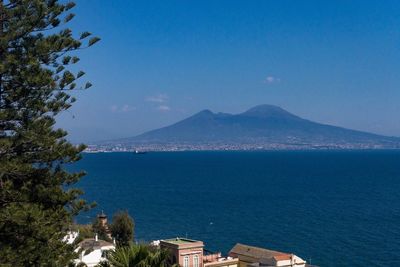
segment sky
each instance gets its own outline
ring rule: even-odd
[[[171,124],[202,110],[209,109],[215,112],[239,113],[259,104],[270,104],[279,106],[301,117],[323,123],[392,136],[400,136],[400,1],[302,1],[294,0],[264,1],[204,0],[194,1],[76,0],[77,5],[73,10],[76,16],[68,25],[77,35],[84,31],[89,31],[103,39],[94,46],[79,52],[80,60],[78,67],[86,72],[85,79],[94,84],[89,90],[74,93],[78,100],[71,109],[59,116],[57,126],[67,129],[73,142],[87,142],[134,136],[143,132]]]

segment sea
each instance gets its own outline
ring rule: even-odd
[[[90,223],[100,211],[104,211],[110,218],[117,210],[127,210],[135,221],[135,238],[138,242],[180,237],[202,240],[209,251],[221,251],[224,255],[237,243],[241,243],[296,254],[308,262],[322,267],[339,266],[400,266],[400,151],[373,150],[365,151],[281,151],[259,152],[150,152],[145,154],[125,153],[85,153],[82,160],[68,167],[71,171],[84,170],[88,173],[77,185],[85,191],[84,199],[98,203],[97,207],[80,215],[76,221],[80,223]]]

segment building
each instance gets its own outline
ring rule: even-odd
[[[172,255],[172,263],[184,267],[238,267],[238,259],[230,257],[222,257],[220,253],[211,253],[205,250],[204,249],[204,243],[201,241],[193,240],[185,238],[176,238],[172,239],[168,239],[159,241],[160,248],[169,250]]]
[[[112,238],[111,231],[109,227],[107,219],[107,215],[102,211],[101,213],[97,215],[98,220],[101,227],[104,228],[105,232],[109,239],[111,239]]]
[[[93,267],[102,261],[106,260],[106,255],[109,250],[115,250],[115,244],[102,240],[98,239],[97,233],[94,238],[90,238],[84,239],[80,242],[75,250],[75,252],[79,254],[79,258],[74,260],[74,264],[84,263],[88,267]],[[79,236],[79,232],[73,231],[69,231],[62,240],[68,244],[73,244]]]
[[[204,245],[202,241],[198,241],[189,239],[181,238],[176,238],[172,239],[160,240],[160,248],[169,250],[172,255],[172,259],[173,263],[176,263],[183,267],[202,267],[203,257],[203,253]]]
[[[79,231],[68,231],[66,236],[64,236],[63,241],[68,244],[73,244],[76,239],[79,235]]]
[[[87,267],[93,267],[102,261],[106,260],[106,255],[109,250],[115,250],[115,244],[102,240],[98,239],[97,234],[96,234],[95,238],[89,238],[85,239],[79,243],[76,252],[80,252],[79,258],[75,260],[75,264],[81,263],[85,263]]]
[[[273,267],[277,266],[282,267],[312,267],[306,264],[306,261],[297,256],[293,254],[285,253],[251,246],[245,245],[238,243],[233,247],[229,253],[229,256],[239,258],[239,267],[256,267],[260,266],[267,267]]]
[[[228,257],[222,257],[220,252],[215,253],[211,253],[207,251],[205,251],[203,257],[203,267],[238,267],[238,262],[239,264],[238,258]]]

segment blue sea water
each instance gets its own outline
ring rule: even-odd
[[[109,215],[120,209],[128,210],[136,222],[135,235],[137,240],[153,240],[180,236],[203,240],[209,250],[227,252],[238,242],[296,254],[309,262],[322,266],[398,266],[400,262],[400,151],[283,151],[279,152],[165,152],[141,154],[127,153],[111,153],[85,154],[80,162],[71,166],[73,170],[85,169],[88,173],[78,185],[85,190],[85,198],[98,203],[99,207],[78,217],[79,222],[90,222],[101,209]]]

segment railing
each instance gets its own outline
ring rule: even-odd
[[[221,257],[221,253],[219,252],[211,254],[203,255],[203,261],[204,263],[217,261],[219,257],[220,259]]]

